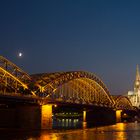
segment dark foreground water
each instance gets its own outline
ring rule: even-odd
[[[67,130],[50,130],[36,131],[10,130],[1,130],[0,136],[0,140],[140,140],[140,123],[119,123],[115,125],[106,126],[102,127],[90,128],[79,129]]]

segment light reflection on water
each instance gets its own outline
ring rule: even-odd
[[[53,128],[57,128],[58,129],[59,128],[64,129],[77,128],[82,128],[82,121],[81,120],[77,118],[78,119],[59,119],[61,118],[53,120]]]
[[[67,130],[55,130],[47,131],[49,130],[31,132],[29,133],[28,134],[23,132],[23,133],[17,135],[17,133],[13,134],[10,136],[10,140],[48,140],[140,140],[140,123],[117,123],[119,124],[107,126],[101,127],[81,129]],[[0,136],[1,139],[4,140],[8,140],[8,137],[2,137]]]

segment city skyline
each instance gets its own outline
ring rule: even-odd
[[[75,71],[79,70],[84,71],[88,71],[94,73],[101,78],[108,88],[111,94],[126,94],[128,90],[133,90],[134,80],[135,82],[136,65],[139,64],[140,58],[139,51],[140,53],[140,45],[139,36],[140,26],[139,28],[140,19],[139,15],[140,11],[139,6],[140,2],[122,1],[70,1],[43,1],[39,2],[35,1],[12,1],[8,0],[0,3],[0,16],[1,20],[0,27],[0,55],[1,55],[9,59],[28,73],[32,74],[34,73],[66,71]],[[20,59],[17,53],[22,53],[23,55]]]

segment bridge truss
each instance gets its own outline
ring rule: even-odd
[[[31,94],[29,93],[33,94],[33,92],[31,91],[27,91],[29,90],[28,86],[31,82],[32,81],[29,75],[22,70],[14,64],[5,58],[1,56],[0,57],[0,88],[1,92],[6,93],[19,93],[24,92],[24,95],[26,91],[26,94]]]
[[[128,97],[119,95],[120,96],[113,96],[113,98],[115,102],[115,107],[116,109],[125,110],[133,110],[137,109],[133,107],[131,102],[130,101]]]
[[[103,82],[95,75],[91,73],[82,71],[59,72],[53,73],[47,73],[30,75],[30,76],[14,64],[5,58],[1,56],[0,57],[0,92],[3,93],[7,93],[7,92],[12,94],[14,93],[22,95],[31,95],[38,98],[51,100],[64,103],[70,103],[79,104],[92,105],[96,106],[113,108],[118,109],[125,109],[132,110],[134,109],[131,103],[127,97],[121,96],[117,97],[111,96],[107,88]]]
[[[72,72],[64,72],[58,73],[44,74],[32,75],[31,77],[40,85],[41,85],[43,93],[41,96],[53,99],[57,101],[73,103],[86,104],[92,104],[100,106],[105,106],[112,107],[114,106],[114,102],[111,97],[108,90],[101,80],[98,77],[91,73],[80,71],[76,71]]]

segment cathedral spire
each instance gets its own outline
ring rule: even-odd
[[[139,71],[139,67],[137,63],[136,72],[136,81],[139,81],[140,79]]]
[[[139,70],[139,66],[137,64],[136,71],[136,77],[134,86],[134,90],[137,91],[140,89],[140,77]]]

